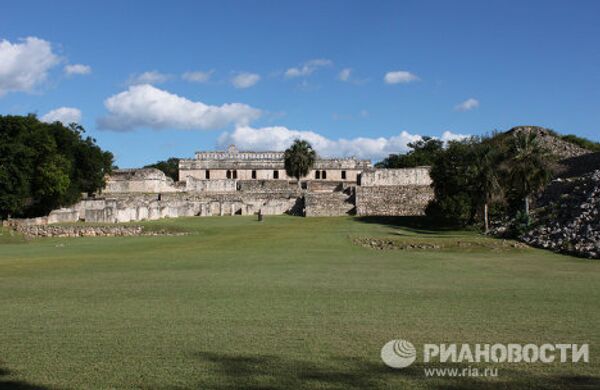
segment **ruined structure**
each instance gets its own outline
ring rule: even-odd
[[[93,197],[84,199],[72,207],[53,211],[49,216],[32,220],[32,224],[80,221],[112,223],[185,216],[246,215],[260,212],[264,215],[287,214],[308,216],[366,215],[422,215],[427,204],[433,197],[428,167],[405,169],[374,169],[370,161],[352,158],[318,159],[307,176],[300,180],[300,186],[295,178],[288,177],[284,168],[283,152],[249,152],[239,151],[232,145],[225,151],[197,152],[194,159],[182,159],[179,164],[179,181],[175,182],[158,169],[150,168],[117,170],[108,178],[105,190]]]

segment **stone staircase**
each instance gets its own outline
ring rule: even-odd
[[[347,188],[330,192],[309,192],[304,195],[305,211],[305,217],[326,216],[336,216],[351,215],[355,214],[355,191],[354,187],[347,187]]]

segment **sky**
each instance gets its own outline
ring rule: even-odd
[[[137,167],[174,156],[191,159],[195,151],[222,149],[233,142],[242,150],[283,150],[295,138],[308,139],[322,156],[353,156],[375,160],[407,150],[407,143],[426,135],[446,140],[504,130],[519,125],[538,125],[600,141],[600,1],[591,1],[227,1],[18,1],[3,2],[0,12],[0,115],[24,115],[32,112],[45,121],[79,122],[101,147],[113,152],[119,167]]]

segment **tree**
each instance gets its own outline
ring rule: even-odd
[[[525,214],[529,216],[530,200],[531,195],[541,190],[549,181],[552,175],[552,157],[548,151],[539,144],[537,134],[533,132],[520,132],[515,134],[510,141],[509,156],[509,182],[515,195],[524,201],[525,209]]]
[[[26,116],[0,116],[0,217],[13,216],[36,216],[45,215],[53,209],[72,204],[79,200],[82,193],[92,193],[104,188],[106,175],[111,171],[113,155],[97,146],[93,138],[84,136],[85,130],[77,124],[65,126],[59,122],[49,124],[40,121],[33,115]]]
[[[427,215],[440,221],[454,225],[464,226],[473,223],[479,207],[480,193],[477,187],[478,165],[477,159],[478,157],[476,148],[480,139],[474,138],[449,142],[447,148],[440,152],[434,161],[430,173],[433,183],[435,198],[426,209]]]
[[[426,136],[415,142],[408,143],[408,147],[412,150],[405,154],[391,154],[382,161],[375,164],[376,168],[407,168],[421,166],[431,166],[437,157],[443,150],[443,141]]]
[[[491,140],[487,140],[477,146],[477,158],[478,162],[475,166],[476,171],[474,185],[476,189],[475,193],[480,195],[480,200],[483,204],[484,228],[485,234],[489,233],[489,206],[495,196],[499,196],[501,189],[500,181],[498,175],[498,168],[501,163],[502,156],[497,147],[493,144]]]
[[[284,166],[288,176],[295,177],[298,181],[298,186],[300,189],[300,179],[308,174],[316,159],[316,153],[308,141],[296,139],[290,147],[284,152]]]
[[[180,159],[178,158],[172,157],[165,161],[159,161],[153,164],[147,165],[146,164],[145,168],[155,168],[161,170],[167,176],[171,178],[175,181],[179,181],[179,163]]]

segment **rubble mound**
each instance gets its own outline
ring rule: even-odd
[[[533,132],[537,134],[537,138],[542,146],[548,150],[552,154],[561,159],[566,159],[581,156],[592,152],[565,140],[561,139],[559,134],[552,130],[537,126],[518,126],[509,130],[506,134],[517,134],[522,132],[529,133]]]
[[[571,254],[583,257],[600,259],[600,168],[592,172],[579,177],[569,178],[557,178],[548,186],[540,199],[539,207],[535,211],[536,226],[523,236],[522,240],[530,245],[551,250],[558,252]]]

